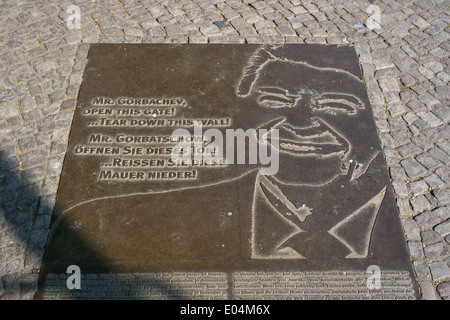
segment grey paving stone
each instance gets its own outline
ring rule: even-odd
[[[390,131],[389,125],[387,121],[383,119],[379,120],[376,120],[376,124],[377,128],[378,129],[380,133],[386,133]]]
[[[29,246],[34,247],[40,248],[44,248],[47,237],[49,232],[48,228],[38,228],[40,229],[35,229],[31,230],[28,242]]]
[[[437,289],[442,298],[446,300],[450,300],[450,281],[445,281],[447,282],[440,283],[437,287]]]
[[[11,135],[0,135],[0,145],[4,147],[10,145],[14,144],[15,142],[15,140],[13,136]]]
[[[406,75],[402,75],[400,79],[401,83],[407,87],[409,87],[416,84],[416,81],[414,77],[409,74],[404,74]]]
[[[307,11],[305,8],[300,5],[297,6],[295,6],[288,9],[293,12],[296,15],[304,13],[308,12]]]
[[[8,104],[4,104],[6,105],[0,106],[0,118],[4,119],[14,117],[21,115],[20,114],[19,110],[15,106]]]
[[[440,298],[436,291],[435,287],[434,286],[431,282],[427,281],[422,281],[418,283],[422,293],[422,298],[425,300],[440,300]]]
[[[436,189],[432,191],[433,195],[436,197],[440,204],[440,205],[445,206],[450,204],[450,189]]]
[[[52,116],[50,116],[43,119],[38,120],[36,123],[37,128],[40,132],[47,131],[55,129],[56,125],[55,124],[54,117]]]
[[[440,166],[440,164],[438,160],[426,153],[422,153],[416,157],[417,160],[428,169],[431,170],[435,169]]]
[[[24,112],[22,112],[22,117],[25,123],[35,122],[37,120],[42,118],[42,114],[41,110],[36,108],[37,109],[31,109]]]
[[[396,200],[400,215],[403,218],[411,218],[414,214],[410,206],[409,199],[405,198],[397,198]]]
[[[398,82],[396,78],[382,78],[378,80],[381,89],[385,92],[393,91],[398,92],[400,91],[400,86],[399,88]],[[375,59],[374,62],[375,66],[377,66],[377,63]],[[388,68],[392,69],[391,67]]]
[[[436,94],[447,101],[450,99],[450,88],[442,82],[442,83],[437,84],[436,88],[435,89]]]
[[[20,299],[20,292],[19,277],[19,273],[15,272],[16,273],[5,274],[7,275],[2,276],[1,281],[2,279],[4,290],[4,292],[1,298],[3,300],[16,300]]]
[[[67,142],[65,141],[52,141],[50,149],[50,153],[52,156],[65,153],[67,145]]]
[[[40,166],[34,167],[30,169],[26,169],[22,171],[22,177],[24,181],[25,182],[30,183],[35,182],[39,182],[43,179],[46,165],[42,165]]]
[[[408,240],[421,240],[420,228],[418,226],[415,220],[409,219],[403,219],[402,222],[405,233]]]
[[[421,195],[417,196],[416,196],[410,199],[410,202],[413,208],[416,213],[420,213],[431,209],[431,207],[432,207],[430,203],[426,198],[425,196]]]
[[[388,148],[384,148],[383,151],[385,155],[386,161],[386,162],[388,165],[389,166],[393,165],[398,164],[399,157],[398,152],[394,149]]]
[[[446,262],[442,261],[438,261],[440,262],[434,262],[430,264],[430,268],[433,280],[434,281],[439,281],[448,280],[450,277],[450,269]]]
[[[16,128],[21,126],[25,123],[24,122],[21,116],[16,116],[6,119],[6,121],[8,125],[9,128]]]
[[[222,32],[216,25],[212,24],[211,25],[200,27],[200,32],[206,36],[209,36],[222,35]],[[175,28],[180,29],[179,25]],[[169,31],[168,34],[170,34]],[[166,29],[167,31],[167,28]]]
[[[208,37],[204,36],[190,36],[189,39],[189,43],[208,43]]]
[[[413,159],[412,158],[408,158],[401,161],[400,163],[403,167],[405,170],[408,176],[413,179],[417,178],[425,174],[427,171],[425,168]]]
[[[450,155],[450,144],[448,141],[448,138],[445,137],[443,133],[442,138],[442,140],[440,141],[437,141],[436,143],[440,149],[444,150],[446,153]],[[449,131],[449,127],[447,126],[446,125],[445,129],[447,129],[447,134]],[[448,161],[445,161],[443,158],[442,161],[443,162],[447,164],[448,164]],[[447,140],[447,141],[441,141],[444,140],[444,139]]]
[[[436,87],[439,86],[445,86],[445,84],[442,80],[435,76],[434,76],[430,79],[429,79]]]
[[[42,149],[38,149],[20,155],[20,158],[22,162],[22,167],[26,169],[46,162],[47,160],[48,153],[49,153],[47,149],[41,148]]]
[[[50,216],[52,213],[56,198],[55,195],[50,195],[48,196],[42,196],[40,197],[40,201],[37,213],[37,215],[46,215]]]
[[[62,163],[62,157],[58,156],[56,156],[48,159],[47,167],[46,168],[46,172],[45,172],[47,176],[55,175],[59,175],[61,171]]]
[[[34,274],[31,273],[27,274],[23,274],[21,275],[19,280],[20,286],[21,291],[20,292],[21,299],[26,300],[32,300],[37,289],[38,283],[38,274]]]
[[[417,70],[424,75],[425,78],[430,79],[434,76],[434,72],[431,70],[423,66],[419,66]]]
[[[444,221],[450,217],[450,213],[448,209],[445,207],[440,207],[431,211],[427,211],[420,214],[414,217],[420,228],[424,231],[430,229],[431,229],[438,224]]]
[[[399,147],[398,150],[402,156],[403,158],[414,156],[420,154],[423,150],[413,143],[409,143],[405,145]]]
[[[388,109],[392,117],[397,117],[405,113],[407,111],[402,103],[391,103],[393,104],[388,104]]]
[[[430,54],[435,56],[439,58],[444,58],[448,57],[449,53],[449,52],[438,47],[439,48],[435,48],[429,51]]]
[[[295,36],[298,34],[292,28],[285,26],[278,26],[275,30],[283,36]]]
[[[19,147],[22,152],[31,150],[35,148],[36,146],[34,136],[29,136],[31,137],[21,138],[23,139],[18,139],[18,143]]]
[[[420,148],[425,151],[426,151],[433,147],[434,145],[434,143],[429,140],[428,139],[426,136],[420,134],[411,138],[411,141],[415,144]]]
[[[396,144],[393,137],[389,134],[382,134],[379,136],[381,143],[384,147],[395,148]]]
[[[442,71],[438,73],[437,76],[440,79],[444,82],[446,82],[450,81],[450,75],[446,72]]]
[[[55,61],[49,60],[51,61],[48,61],[36,63],[33,66],[37,73],[42,74],[43,74],[51,70],[52,70],[56,69],[58,65],[57,64]]]
[[[428,192],[428,190],[429,186],[423,180],[419,180],[417,181],[411,182],[408,184],[408,188],[410,192],[413,196],[424,194]]]
[[[428,245],[432,243],[436,242],[440,240],[440,236],[436,231],[432,230],[428,230],[426,231],[421,231],[421,236],[423,245]]]
[[[391,132],[391,135],[394,139],[397,146],[398,147],[406,144],[410,142],[411,134],[409,131],[395,131]]]
[[[376,70],[379,70],[389,68],[393,68],[394,66],[394,64],[389,60],[385,58],[374,58],[373,60]],[[394,80],[392,80],[392,83],[394,83]],[[398,83],[397,86],[395,87],[398,87]]]
[[[286,44],[293,43],[303,43],[303,39],[297,36],[286,36],[285,38],[285,42]]]
[[[397,37],[402,38],[407,37],[405,36],[409,35],[408,31],[402,28],[395,28],[392,32],[393,35]]]
[[[41,195],[44,196],[50,196],[55,194],[56,192],[56,188],[58,184],[59,180],[59,176],[49,176],[44,179],[44,182],[41,191]]]
[[[76,105],[76,100],[74,99],[67,99],[61,103],[60,110],[74,110]]]
[[[438,143],[440,140],[441,142],[443,137],[442,132],[442,128],[445,128],[443,127],[427,127],[423,129],[422,132],[429,140],[435,143]]]
[[[431,175],[424,177],[424,179],[431,189],[441,188],[446,184],[435,174],[431,174]]]
[[[411,87],[412,90],[419,95],[419,100],[426,104],[429,107],[434,104],[439,103],[439,101],[435,102],[433,99],[435,98],[429,94],[427,93],[430,92],[434,88],[432,83],[427,79],[423,77],[423,80],[416,84],[412,86]]]
[[[261,36],[247,36],[246,38],[245,36],[246,43],[253,44],[264,44],[265,42],[265,38]]]
[[[46,116],[54,114],[60,110],[61,103],[56,102],[47,106],[42,109],[44,116]]]
[[[438,200],[433,196],[432,195],[431,193],[428,193],[424,194],[424,195],[431,205],[432,208],[438,208],[439,206]]]
[[[429,61],[423,64],[424,67],[428,68],[434,72],[435,73],[437,73],[443,70],[444,68],[443,64],[441,62],[432,60],[434,61]]]
[[[406,197],[409,195],[406,183],[402,180],[393,180],[392,183],[392,185],[396,194],[401,197]]]
[[[405,52],[409,57],[413,58],[417,57],[417,53],[409,46],[405,44],[405,45],[402,46],[403,51],[405,51]]]
[[[440,103],[441,102],[429,94],[427,93],[430,92],[434,88],[432,83],[427,79],[426,79],[410,87],[415,93],[419,95],[419,100],[425,104],[426,104],[428,108],[430,108],[434,105],[436,105]]]
[[[427,108],[424,103],[420,102],[419,100],[413,99],[407,103],[407,106],[411,109],[416,112],[425,111]]]
[[[143,34],[141,29],[135,28],[127,28],[129,27],[125,28],[124,27],[123,32],[124,32],[126,36],[139,37],[141,37]],[[99,36],[95,33],[96,34],[91,35],[92,39],[91,41],[95,39],[95,38]]]
[[[428,111],[424,112],[418,112],[417,115],[428,123],[431,127],[435,127],[441,125],[442,123],[441,119],[437,117],[432,113]]]
[[[417,260],[414,260],[413,262],[413,266],[418,278],[421,279],[429,279],[427,278],[431,277],[430,270],[428,264],[425,259],[421,259]]]
[[[434,230],[438,233],[443,237],[445,237],[450,234],[450,220],[444,221],[446,222],[441,223],[434,228]]]
[[[441,242],[434,243],[429,245],[424,248],[425,255],[428,260],[436,261],[436,260],[444,258],[450,255],[450,249],[447,243],[443,241],[439,241]]]
[[[408,246],[409,248],[410,254],[413,259],[422,259],[424,256],[424,254],[422,246],[420,241],[407,241]]]
[[[67,96],[64,90],[58,90],[49,94],[48,96],[51,101],[52,102],[56,102],[61,101],[67,99]]]
[[[439,177],[441,179],[444,181],[449,181],[450,179],[450,169],[446,166],[442,167],[440,167],[435,170],[435,172]]]

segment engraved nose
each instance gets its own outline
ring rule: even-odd
[[[286,123],[290,124],[297,127],[308,127],[313,125],[314,121],[312,120],[311,97],[307,95],[300,97],[294,102],[292,106],[288,111],[286,117]]]

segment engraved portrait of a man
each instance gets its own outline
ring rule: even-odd
[[[272,120],[264,127],[279,130],[279,169],[275,175],[258,175],[253,212],[253,226],[252,256],[256,258],[297,258],[338,256],[352,258],[367,258],[370,237],[378,211],[384,196],[385,186],[382,182],[370,192],[363,192],[360,186],[371,183],[370,165],[379,154],[378,140],[364,138],[367,130],[361,123],[370,113],[365,95],[363,82],[352,74],[338,69],[313,67],[301,61],[296,61],[280,47],[259,49],[247,66],[237,88],[237,94],[247,99],[254,99],[262,110],[254,111],[255,115],[272,112]],[[285,233],[274,231],[277,227]]]

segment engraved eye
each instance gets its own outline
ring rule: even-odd
[[[292,103],[296,100],[290,97],[286,97],[275,95],[263,95],[258,99],[258,103],[266,107],[276,108],[287,107],[292,107]]]
[[[336,112],[342,112],[347,114],[352,115],[356,114],[356,109],[351,105],[344,101],[338,101],[332,100],[334,101],[319,101],[312,107],[316,110],[322,110],[329,113],[334,114],[336,114]]]
[[[265,107],[275,108],[279,108],[292,107],[297,99],[299,97],[289,94],[288,90],[284,90],[280,88],[272,87],[262,87],[256,91],[263,94],[257,99],[259,104]]]

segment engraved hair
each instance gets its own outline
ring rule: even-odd
[[[245,67],[243,76],[239,83],[237,91],[237,95],[241,96],[245,96],[249,95],[251,87],[257,76],[258,70],[265,64],[270,61],[273,61],[278,59],[285,60],[281,57],[276,57],[276,50],[280,47],[264,46],[257,50],[256,52],[250,59],[249,66]]]
[[[292,60],[292,58],[287,56],[285,51],[283,50],[283,46],[274,46],[266,45],[258,49],[249,60],[249,64],[244,69],[243,75],[238,84],[237,93],[238,96],[245,97],[249,95],[252,87],[256,80],[260,69],[267,63],[273,61],[285,61],[297,64],[307,64],[305,62]],[[345,70],[326,67],[313,67],[322,70],[327,70],[340,71],[346,73],[363,84],[362,80],[353,74]],[[318,92],[315,90],[308,92],[309,88],[299,88],[299,93],[303,91],[303,93],[310,93],[314,95]]]

